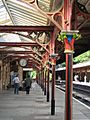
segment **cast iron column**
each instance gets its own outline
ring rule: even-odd
[[[40,85],[42,89],[42,73],[40,69]]]
[[[52,65],[52,92],[51,96],[52,94],[51,99],[51,115],[55,115],[55,71],[54,73],[55,69],[55,65]]]
[[[47,102],[49,102],[49,66],[48,64],[47,71]]]
[[[73,72],[72,67],[72,60],[73,54],[71,53],[66,53],[66,85],[65,98],[65,120],[72,120],[72,85],[73,77],[73,73],[72,70]]]
[[[73,71],[72,67],[73,61],[73,57],[74,45],[74,41],[77,35],[76,34],[78,31],[71,30],[71,19],[72,13],[71,15],[72,11],[72,5],[70,0],[64,0],[64,21],[63,19],[64,23],[64,27],[65,31],[63,31],[63,35],[61,36],[64,38],[65,44],[66,62],[66,84],[65,99],[65,120],[72,120],[72,91],[73,83],[72,85],[73,77]]]
[[[44,95],[46,95],[46,69],[44,75],[45,75],[44,82]]]
[[[55,115],[55,72],[56,58],[57,54],[53,54],[51,55],[52,65],[52,85],[51,98],[51,115]]]
[[[60,34],[64,35],[65,48],[66,58],[66,83],[65,98],[65,120],[72,120],[72,91],[73,83],[72,85],[73,79],[73,66],[72,68],[73,62],[73,58],[74,44],[75,37],[78,35],[76,34],[78,31],[71,30],[67,30],[65,31],[64,31]]]
[[[56,60],[55,47],[55,40],[56,36],[55,32],[56,34],[56,29],[53,29],[55,30],[51,33],[51,37],[50,48],[50,56],[51,58],[50,59],[52,63],[52,80],[51,93],[51,115],[55,115],[55,70]]]
[[[45,86],[44,85],[44,68],[42,66],[42,90],[44,91]]]

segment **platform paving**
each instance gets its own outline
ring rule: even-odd
[[[32,88],[29,95],[27,95],[26,96],[25,91],[20,91],[18,95],[13,94],[13,90],[12,89],[5,91],[0,92],[0,120],[64,120],[64,115],[65,107],[64,108],[65,101],[65,94],[58,89],[56,87],[56,102],[55,115],[51,115],[51,102],[46,102],[46,97],[43,92],[41,88],[36,83],[36,86],[33,90]],[[90,109],[88,108],[87,108],[79,103],[77,101],[73,100],[73,120],[90,120]]]

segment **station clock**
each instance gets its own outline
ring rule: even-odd
[[[27,64],[27,60],[23,58],[21,59],[20,59],[19,63],[21,67],[25,67]]]

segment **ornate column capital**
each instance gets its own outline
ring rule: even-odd
[[[81,36],[82,35],[80,35],[78,30],[62,30],[60,34],[59,35],[58,40],[64,41],[65,45],[65,51],[63,52],[68,53],[74,53],[74,41],[79,39]]]
[[[58,55],[59,54],[51,54],[50,57],[51,57],[52,65],[56,65],[56,59]]]

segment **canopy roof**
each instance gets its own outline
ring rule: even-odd
[[[31,62],[35,63],[37,60],[37,64],[41,63],[42,61],[42,59],[45,53],[49,53],[50,33],[55,27],[58,28],[58,32],[55,33],[58,34],[62,29],[63,31],[63,25],[62,16],[64,5],[64,1],[62,0],[0,0],[0,43],[0,59],[3,59],[9,57],[7,56],[12,56],[15,58],[20,59],[20,55],[22,57],[28,58],[29,56],[30,62]],[[75,53],[74,55],[76,56],[90,49],[89,38],[90,40],[90,0],[70,0],[71,3],[73,7],[71,15],[72,15],[71,21],[71,25],[72,29],[78,29],[82,35],[82,37],[80,40],[76,41],[75,42]],[[15,26],[16,26],[16,29],[18,29],[17,26],[20,27],[21,27],[21,29],[27,29],[24,27],[28,26],[32,26],[32,27],[36,26],[40,27],[39,30],[42,28],[47,26],[48,28],[51,26],[52,26],[51,30],[46,30],[46,28],[43,29],[45,30],[37,31],[21,31],[23,30],[17,31],[12,31],[11,33],[10,28],[10,27]],[[61,52],[58,54],[60,54],[60,58],[57,63],[59,62],[63,62],[65,60],[65,56],[63,53],[64,49],[62,43],[60,42],[59,44],[56,40],[56,48],[54,49],[57,49],[57,46],[62,45],[59,48]],[[4,32],[1,28],[7,26],[8,24],[9,28],[9,30],[8,30]],[[13,54],[13,51],[17,51],[15,52]],[[30,59],[30,55],[31,57],[33,59]],[[7,44],[5,43],[8,42]],[[27,46],[26,44],[27,42]]]

